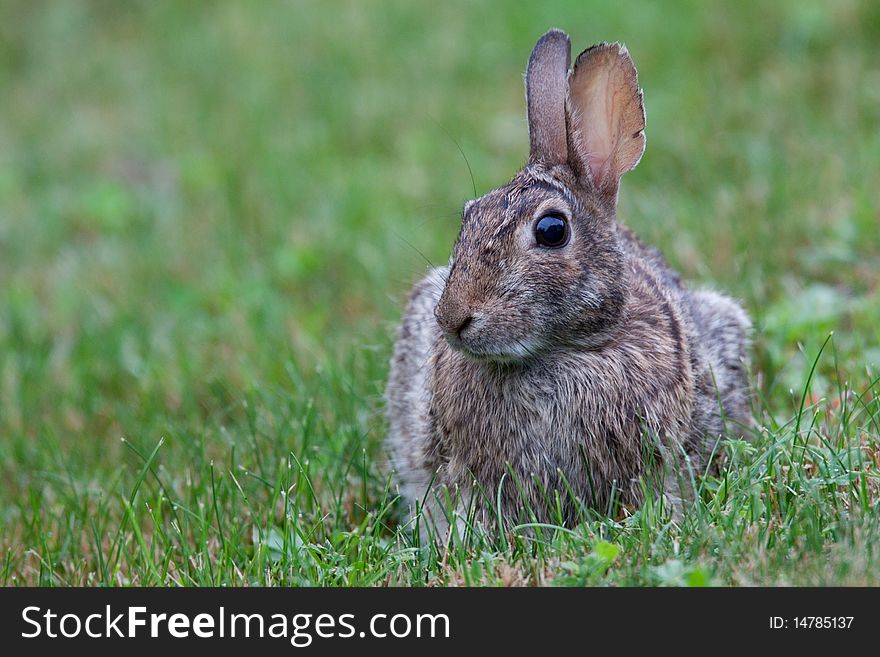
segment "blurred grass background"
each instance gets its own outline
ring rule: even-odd
[[[394,331],[408,287],[428,265],[446,260],[457,231],[461,203],[476,194],[507,181],[524,161],[527,149],[522,72],[535,39],[552,25],[570,32],[576,50],[598,41],[624,40],[632,52],[644,88],[648,120],[647,154],[623,184],[619,215],[695,283],[718,286],[743,300],[756,323],[754,370],[767,421],[794,412],[813,356],[833,329],[833,354],[820,361],[811,394],[829,396],[842,381],[864,386],[880,362],[880,4],[873,2],[613,3],[385,2],[71,2],[5,2],[0,5],[0,559],[3,583],[254,582],[365,583],[401,580],[351,532],[388,500],[380,400]],[[291,467],[310,480],[295,512],[342,555],[344,574],[317,560],[293,563],[278,579],[264,577],[270,533],[287,546],[287,503],[277,501]],[[394,520],[373,529],[376,549],[387,553]],[[165,438],[145,477],[142,459]]]

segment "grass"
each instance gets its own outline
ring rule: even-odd
[[[337,3],[5,2],[0,9],[0,570],[2,585],[416,585],[879,584],[880,364],[880,13],[875,2],[646,3],[634,8],[579,1],[541,3]],[[625,40],[639,68],[648,110],[648,153],[624,183],[619,215],[696,284],[718,286],[743,300],[754,319],[755,436],[726,445],[728,465],[720,477],[696,481],[700,494],[678,523],[652,505],[570,526],[457,536],[444,546],[422,546],[402,517],[383,445],[382,395],[394,330],[408,287],[428,266],[448,258],[463,201],[509,179],[527,151],[521,72],[535,39],[550,25],[565,28],[578,48],[600,40]]]

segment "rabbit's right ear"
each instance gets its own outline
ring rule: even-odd
[[[623,45],[603,43],[589,48],[579,55],[569,79],[568,90],[570,142],[572,167],[599,192],[615,200],[621,176],[639,163],[645,147],[645,115],[642,96],[635,67],[627,50]]]
[[[570,64],[570,38],[562,31],[554,29],[544,34],[536,44],[529,60],[526,76],[526,90],[530,145],[530,162],[541,162],[545,164],[562,164],[568,160],[566,113],[567,76]]]

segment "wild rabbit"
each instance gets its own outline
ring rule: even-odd
[[[447,509],[476,514],[472,521],[490,522],[498,510],[506,518],[576,521],[579,507],[607,511],[612,498],[627,506],[642,503],[648,480],[658,481],[673,505],[686,493],[679,486],[708,467],[721,437],[740,434],[750,420],[746,360],[750,322],[742,307],[726,296],[707,290],[688,291],[660,254],[615,220],[620,177],[639,162],[645,146],[645,115],[636,70],[624,45],[603,43],[581,52],[570,72],[570,43],[567,34],[553,29],[538,41],[527,65],[526,86],[530,152],[527,164],[509,183],[465,204],[461,229],[448,266],[434,269],[412,290],[396,341],[387,391],[390,448],[403,493],[413,508],[424,501],[425,520],[441,531],[448,527]]]

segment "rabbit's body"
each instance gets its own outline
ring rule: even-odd
[[[664,480],[667,492],[678,498],[678,483],[691,477],[684,465],[686,454],[695,473],[705,467],[726,427],[747,424],[748,414],[744,363],[749,322],[741,308],[727,297],[708,291],[689,292],[657,251],[646,247],[613,217],[616,188],[602,190],[595,179],[565,159],[547,157],[548,145],[573,151],[571,110],[566,111],[567,148],[555,142],[552,128],[542,132],[530,90],[531,161],[512,182],[465,206],[462,228],[450,266],[432,270],[412,292],[396,344],[388,390],[391,449],[405,496],[412,502],[424,500],[432,521],[445,527],[445,519],[437,512],[435,493],[448,489],[463,509],[474,501],[480,516],[497,510],[516,519],[527,506],[541,520],[576,518],[576,502],[605,512],[613,494],[623,504],[638,504],[645,479]],[[551,224],[566,220],[567,241],[549,250],[534,244],[533,229],[549,212]],[[530,63],[529,84],[539,85],[541,47],[556,49],[542,56],[558,69],[561,33],[551,31],[538,45]],[[558,94],[551,80],[548,95]]]

